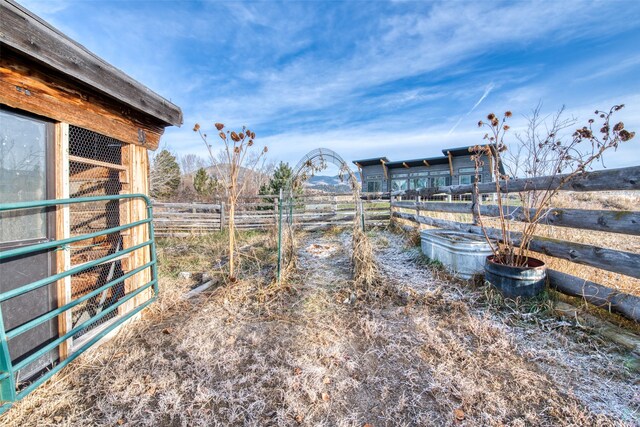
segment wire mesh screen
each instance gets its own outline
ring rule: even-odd
[[[120,194],[123,187],[122,154],[122,142],[82,128],[70,126],[69,133],[69,189],[71,198]],[[122,202],[116,200],[75,204],[70,206],[70,232],[72,237],[118,226],[124,222],[121,213]],[[94,267],[72,276],[71,286],[72,299],[76,299],[123,275],[121,260],[115,260]],[[122,236],[117,232],[74,243],[71,248],[71,264],[74,266],[112,254],[122,249]],[[107,308],[124,295],[124,285],[121,284],[98,295],[75,307],[72,312],[73,328]],[[116,309],[78,333],[77,337],[116,316]]]

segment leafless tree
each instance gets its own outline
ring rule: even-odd
[[[491,172],[495,182],[499,215],[500,233],[501,237],[496,246],[488,236],[487,230],[480,214],[480,206],[476,203],[478,222],[494,253],[494,260],[499,263],[514,266],[526,266],[528,262],[526,253],[535,234],[537,227],[549,212],[552,199],[565,184],[592,168],[594,163],[601,162],[606,151],[617,149],[620,143],[628,141],[635,136],[635,132],[628,132],[621,121],[611,127],[613,114],[625,106],[616,104],[608,111],[596,110],[595,115],[602,121],[602,125],[597,132],[592,131],[596,119],[589,119],[588,125],[578,129],[571,135],[563,135],[563,131],[575,124],[575,119],[563,119],[563,108],[553,116],[542,118],[540,104],[527,119],[528,125],[525,133],[516,136],[517,142],[508,147],[504,137],[510,128],[506,121],[513,115],[510,111],[506,112],[501,119],[492,113],[487,116],[487,122],[479,121],[477,126],[490,128],[483,138],[490,143],[470,148],[476,168],[476,192],[480,169],[484,164],[483,156],[492,157]],[[519,205],[516,209],[521,209],[525,220],[522,224],[520,242],[515,245],[511,232],[514,225],[504,201],[501,184],[508,188],[509,178],[533,178],[542,176],[556,177],[560,179],[550,179],[548,187],[540,190],[518,193]],[[510,174],[503,174],[503,170],[509,170]],[[502,164],[508,158],[508,163]]]
[[[180,163],[181,169],[183,174],[191,174],[195,172],[201,168],[206,168],[208,165],[206,160],[199,156],[193,153],[189,153],[180,157]]]
[[[213,142],[208,139],[207,135],[200,130],[200,125],[196,124],[193,130],[198,133],[205,144],[209,154],[212,166],[215,171],[215,176],[222,184],[226,197],[228,209],[229,251],[229,278],[232,282],[236,280],[235,273],[236,232],[235,223],[235,212],[238,199],[245,191],[251,181],[248,177],[249,171],[254,171],[263,167],[266,154],[268,150],[266,146],[258,152],[250,151],[254,145],[255,133],[245,127],[239,132],[227,130],[223,131],[225,126],[221,123],[215,123],[217,135],[223,144],[222,150],[218,150],[213,147]]]

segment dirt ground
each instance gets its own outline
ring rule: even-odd
[[[633,369],[634,356],[571,322],[545,313],[536,305],[505,309],[493,304],[491,292],[453,280],[423,261],[418,248],[408,245],[405,237],[385,230],[371,234],[385,282],[380,298],[365,302],[350,299],[350,236],[346,233],[307,234],[300,239],[296,271],[285,289],[275,291],[267,286],[267,267],[228,287],[221,286],[188,301],[178,298],[191,284],[165,275],[162,279],[163,297],[142,319],[124,329],[115,339],[87,353],[0,418],[1,424],[16,426],[45,425],[219,426],[229,425],[338,426],[515,425],[640,425],[640,374]]]

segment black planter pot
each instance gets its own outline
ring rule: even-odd
[[[501,291],[504,296],[509,298],[522,297],[532,297],[537,295],[544,290],[546,282],[546,266],[543,261],[533,258],[528,258],[527,267],[514,267],[494,262],[492,254],[486,260],[484,269],[485,273],[485,279]]]

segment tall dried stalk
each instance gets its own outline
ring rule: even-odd
[[[595,111],[596,116],[603,121],[598,133],[593,131],[594,119],[589,119],[588,125],[578,129],[568,138],[560,134],[566,129],[574,125],[575,119],[562,119],[563,108],[549,119],[541,117],[539,104],[527,118],[528,124],[525,135],[516,135],[517,142],[507,147],[505,136],[510,127],[506,121],[513,115],[508,110],[501,119],[492,113],[487,116],[488,122],[478,121],[478,127],[488,127],[490,131],[484,137],[490,144],[470,147],[476,171],[475,189],[477,194],[481,166],[486,166],[482,156],[491,157],[491,172],[496,188],[500,230],[500,240],[496,246],[488,236],[486,226],[480,214],[480,206],[476,204],[477,214],[480,226],[493,251],[496,262],[513,266],[526,266],[528,262],[527,251],[540,223],[550,211],[552,199],[567,183],[591,169],[596,161],[602,162],[604,152],[617,149],[620,143],[632,139],[636,134],[625,129],[621,121],[611,127],[612,116],[625,105],[615,105],[608,111]],[[529,179],[545,176],[558,179],[549,179],[548,187],[538,190],[518,193],[520,206],[514,209],[521,209],[525,220],[522,224],[521,237],[517,243],[513,240],[511,214],[504,205],[504,195],[508,194],[508,184],[510,178]]]
[[[216,156],[217,151],[209,141],[207,135],[201,131],[199,123],[195,125],[193,130],[199,134],[208,151],[212,165],[215,169],[217,178],[223,185],[227,202],[228,211],[229,255],[229,278],[232,282],[236,280],[235,273],[236,233],[235,220],[235,211],[238,200],[245,190],[250,180],[246,178],[240,181],[240,171],[250,172],[255,170],[260,162],[264,162],[264,158],[268,150],[266,146],[258,153],[249,156],[250,148],[254,145],[255,133],[244,127],[239,133],[231,130],[223,131],[225,126],[221,123],[215,123],[218,135],[224,146],[220,155]]]

